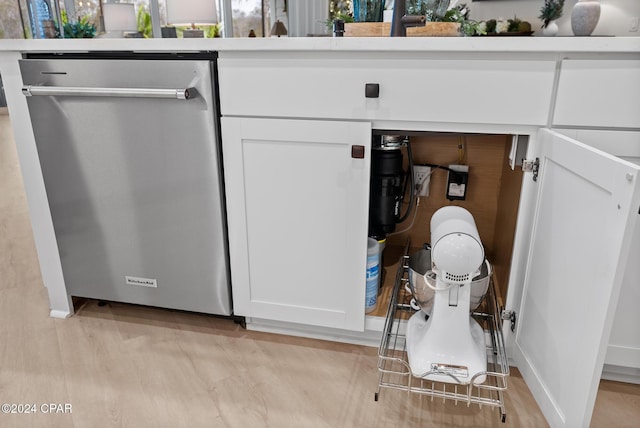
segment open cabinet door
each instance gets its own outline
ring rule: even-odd
[[[640,203],[640,167],[544,128],[538,135],[540,159],[539,187],[528,264],[515,340],[515,357],[522,375],[552,427],[588,427],[591,418],[632,236],[630,232],[638,219]]]

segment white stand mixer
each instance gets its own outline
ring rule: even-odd
[[[432,269],[436,276],[435,282],[425,274],[425,283],[436,291],[431,316],[420,310],[409,319],[407,326],[406,341],[409,365],[414,376],[434,381],[460,384],[483,383],[487,377],[483,374],[472,378],[475,374],[487,372],[487,359],[483,328],[470,316],[471,283],[484,261],[485,255],[473,217],[466,209],[456,206],[448,206],[437,210],[431,218]]]

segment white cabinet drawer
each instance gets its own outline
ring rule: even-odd
[[[555,67],[554,61],[516,59],[512,60],[452,59],[446,57],[426,58],[411,58],[407,56],[385,59],[366,57],[351,58],[345,55],[327,55],[308,53],[290,53],[279,57],[267,56],[221,56],[219,63],[221,109],[222,115],[340,119],[393,120],[431,122],[543,125],[547,122],[552,93]],[[365,98],[365,87],[367,83],[379,84],[379,98]]]
[[[553,122],[554,126],[618,127],[627,128],[640,128],[640,60],[563,60],[561,69],[555,110]]]

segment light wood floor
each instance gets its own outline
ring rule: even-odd
[[[0,427],[293,427],[545,427],[546,423],[520,375],[513,369],[506,396],[507,424],[500,424],[497,412],[489,409],[417,398],[402,392],[383,390],[378,403],[373,400],[377,384],[376,349],[366,347],[246,331],[228,320],[209,316],[120,304],[99,307],[95,301],[82,301],[76,306],[77,314],[66,321],[48,317],[48,298],[40,276],[22,183],[7,116],[0,115],[0,403],[37,404],[37,414],[0,414]],[[640,386],[602,381],[593,422],[594,427],[637,427],[640,423]],[[43,414],[40,406],[47,403],[72,405],[72,414]]]

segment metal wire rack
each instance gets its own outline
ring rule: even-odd
[[[412,296],[404,287],[408,282],[408,243],[395,277],[394,289],[391,295],[378,356],[379,384],[374,398],[377,402],[382,388],[400,390],[457,402],[497,408],[502,422],[506,422],[506,411],[504,401],[504,392],[507,388],[507,379],[509,375],[509,369],[502,332],[502,321],[499,315],[497,297],[492,276],[488,292],[482,304],[472,315],[484,329],[487,352],[487,371],[474,374],[469,383],[452,383],[438,382],[414,376],[411,371],[407,358],[405,333],[406,329],[406,320],[415,312],[410,303]],[[486,375],[486,381],[478,385],[473,381],[480,375]],[[428,372],[426,376],[436,372]]]

